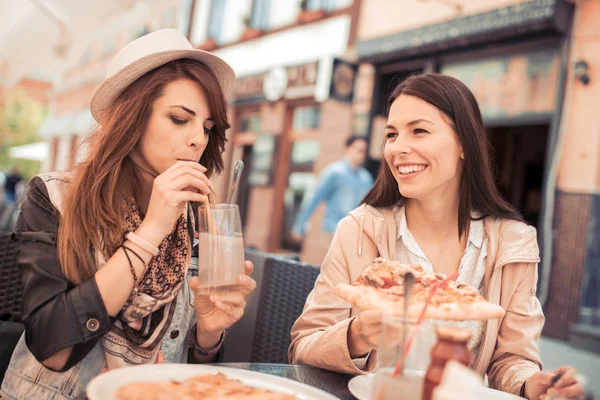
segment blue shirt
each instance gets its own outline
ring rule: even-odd
[[[319,179],[313,195],[305,198],[293,228],[293,232],[304,235],[308,221],[317,207],[322,202],[326,202],[326,209],[323,221],[322,230],[328,233],[335,233],[338,222],[352,210],[357,207],[362,199],[373,185],[373,178],[367,170],[361,167],[354,168],[345,160],[343,159],[327,166],[323,171]]]

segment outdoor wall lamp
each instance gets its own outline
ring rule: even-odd
[[[590,79],[588,73],[589,66],[587,62],[583,60],[578,60],[575,64],[574,72],[577,79],[585,85],[589,85]]]

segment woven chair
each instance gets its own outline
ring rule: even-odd
[[[2,381],[14,349],[25,327],[20,322],[20,307],[22,294],[20,276],[17,261],[17,248],[10,240],[10,232],[0,232],[0,384]]]
[[[320,269],[315,266],[253,250],[246,250],[246,258],[255,264],[255,270],[252,277],[257,281],[257,289],[247,297],[247,305],[244,317],[228,331],[221,362],[255,362],[288,364],[287,352],[291,341],[290,334],[292,326],[303,310],[307,296],[313,288]]]
[[[20,322],[20,308],[22,292],[21,285],[21,281],[17,261],[17,248],[14,243],[10,241],[11,232],[0,232],[0,319],[5,320],[9,319],[16,322]]]

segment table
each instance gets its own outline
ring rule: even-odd
[[[348,382],[354,375],[337,373],[306,365],[268,364],[270,363],[219,363],[218,366],[234,368],[264,373],[294,380],[323,390],[343,400],[357,400],[350,392],[348,388]]]

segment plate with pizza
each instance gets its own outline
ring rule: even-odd
[[[477,289],[438,272],[428,271],[418,265],[403,264],[377,257],[352,284],[339,284],[334,289],[335,294],[359,310],[383,310],[393,314],[402,315],[404,306],[404,276],[410,271],[415,278],[412,293],[408,307],[408,317],[415,320],[424,319],[449,320],[461,321],[466,320],[485,320],[499,318],[505,316],[505,311],[500,305],[489,302],[481,295]]]
[[[267,400],[339,400],[338,398],[317,388],[289,379],[253,371],[209,365],[175,364],[150,364],[116,369],[97,376],[90,382],[86,390],[89,400],[192,400],[196,399],[209,400],[223,399],[238,400],[262,399]]]

